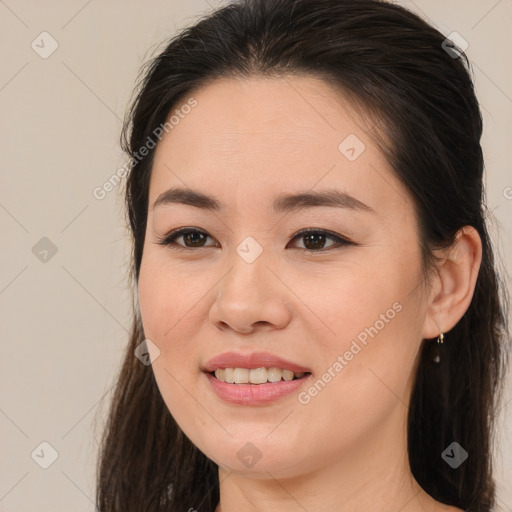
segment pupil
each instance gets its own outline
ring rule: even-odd
[[[309,234],[304,236],[305,243],[304,244],[307,249],[321,249],[325,243],[325,235],[323,234]],[[313,241],[313,247],[308,246],[308,241]]]
[[[188,242],[191,241],[192,245],[195,246],[201,246],[201,244],[199,243],[200,244],[196,243],[201,241],[200,237],[204,237],[204,233],[190,232],[185,235],[186,244],[188,245]]]

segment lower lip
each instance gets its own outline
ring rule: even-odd
[[[263,405],[277,400],[294,392],[306,382],[312,376],[310,374],[302,378],[289,381],[279,381],[274,383],[256,384],[236,384],[226,383],[213,376],[209,373],[205,373],[214,392],[223,400],[232,404],[245,405]]]

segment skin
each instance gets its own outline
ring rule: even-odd
[[[423,339],[437,338],[441,329],[450,343],[449,331],[469,307],[481,259],[481,242],[473,227],[462,228],[454,246],[439,254],[443,259],[427,287],[422,278],[417,225],[412,200],[372,140],[367,126],[348,100],[319,79],[309,76],[271,78],[219,79],[192,94],[198,104],[157,146],[150,185],[148,221],[138,288],[140,308],[145,334],[161,351],[152,366],[162,397],[180,427],[198,448],[219,465],[220,502],[216,512],[294,510],[348,512],[370,510],[401,512],[459,510],[439,503],[423,491],[413,477],[407,459],[406,418],[416,358]],[[310,368],[316,381],[347,351],[360,332],[373,325],[397,302],[403,307],[321,391],[306,404],[299,403],[296,393],[264,406],[243,406],[226,403],[215,395],[200,368],[212,357],[227,351],[245,352],[267,351]],[[276,214],[269,208],[277,193],[317,190],[333,187],[344,191],[373,208],[376,213],[323,206]],[[172,186],[186,186],[214,196],[225,206],[217,213],[178,203],[151,207],[160,194]],[[192,227],[208,232],[202,248],[179,250],[157,244],[158,239],[179,227]],[[303,228],[327,229],[358,244],[337,246],[333,239],[326,238],[323,252],[305,253],[305,237],[292,239]],[[366,150],[350,162],[337,147],[351,133],[364,142]],[[254,262],[248,263],[236,253],[236,247],[250,235],[264,250]],[[246,467],[236,454],[248,441],[255,445],[262,458],[251,467]],[[187,242],[182,235],[174,242],[182,248]]]

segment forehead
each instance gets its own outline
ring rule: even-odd
[[[157,146],[150,185],[150,202],[167,187],[179,185],[219,192],[213,195],[222,197],[237,193],[241,203],[249,197],[263,197],[271,192],[311,189],[321,182],[322,187],[336,187],[356,191],[369,202],[382,184],[382,174],[388,174],[385,181],[395,180],[384,157],[373,142],[370,130],[350,101],[321,79],[309,76],[287,76],[278,78],[266,78],[262,77],[218,79],[206,86],[196,90],[173,107],[172,116],[192,97],[198,103],[191,109],[184,109],[178,121]],[[346,139],[361,154],[355,159],[350,159],[343,153]],[[401,184],[394,182],[395,193]]]
[[[337,141],[341,135],[351,129],[359,132],[364,139],[363,129],[355,126],[356,113],[342,96],[322,80],[308,76],[269,78],[260,77],[219,79],[191,94],[197,102],[197,106],[173,128],[170,146],[174,149],[183,145],[196,149],[195,153],[187,155],[187,159],[204,158],[213,151],[218,153],[225,152],[232,158],[240,155],[245,160],[252,158],[256,161],[267,157],[270,151],[274,160],[281,155],[281,159],[289,158],[296,154],[306,153],[315,146],[338,157]],[[180,109],[180,105],[175,105],[173,111]],[[289,149],[295,150],[290,154]]]

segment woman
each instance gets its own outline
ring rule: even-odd
[[[505,298],[499,284],[485,222],[481,138],[482,120],[464,55],[416,15],[396,5],[376,0],[247,0],[227,5],[179,34],[148,67],[126,125],[124,143],[132,167],[127,181],[126,202],[134,243],[132,275],[137,292],[132,333],[112,405],[98,468],[98,511],[232,511],[236,510],[379,511],[491,511],[496,500],[491,461],[493,422],[507,360]]]

